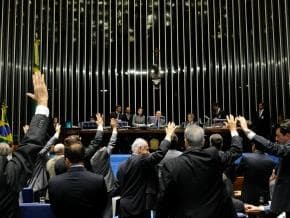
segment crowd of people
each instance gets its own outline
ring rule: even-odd
[[[214,113],[218,119],[225,119],[225,124],[231,134],[231,145],[223,147],[223,136],[216,134],[210,137],[209,146],[205,146],[205,130],[198,125],[193,114],[188,114],[187,120],[184,124],[184,148],[183,152],[176,150],[178,142],[175,132],[177,126],[172,122],[168,122],[165,129],[165,136],[156,151],[150,153],[148,143],[144,138],[136,138],[131,147],[131,156],[124,162],[120,164],[116,177],[114,176],[110,162],[110,156],[118,138],[118,120],[123,120],[134,126],[139,126],[145,123],[145,118],[142,107],[138,108],[137,114],[132,115],[129,106],[122,115],[120,106],[116,106],[116,111],[111,114],[110,124],[112,129],[112,134],[108,144],[103,140],[104,130],[104,119],[101,114],[97,114],[95,120],[97,127],[96,135],[88,145],[83,145],[81,138],[75,134],[66,138],[61,142],[59,138],[61,127],[56,121],[55,126],[55,134],[46,142],[49,121],[48,94],[43,74],[36,72],[33,76],[34,93],[27,93],[37,104],[35,113],[18,148],[14,152],[7,143],[0,143],[0,218],[16,218],[20,216],[19,205],[19,193],[23,187],[28,186],[32,188],[36,197],[45,197],[50,204],[57,218],[87,218],[112,217],[112,197],[120,196],[117,215],[121,218],[149,218],[154,210],[154,217],[191,218],[232,218],[237,216],[237,212],[254,213],[265,211],[273,217],[283,212],[290,218],[290,190],[288,185],[290,181],[290,120],[284,120],[276,128],[276,134],[275,143],[249,129],[248,123],[244,117],[226,116],[216,104]],[[228,170],[239,157],[241,158],[237,173],[244,175],[244,183],[241,198],[236,200],[232,190],[233,178],[228,174]],[[148,118],[147,123],[158,128],[165,125],[165,120],[160,111],[156,111],[156,115]],[[252,154],[242,155],[243,149],[243,141],[238,130],[238,124],[252,146]],[[279,157],[281,162],[276,166],[266,153]],[[259,114],[260,119],[266,119],[261,110]],[[262,206],[272,200],[270,208]],[[269,189],[269,178],[271,178],[273,189]]]

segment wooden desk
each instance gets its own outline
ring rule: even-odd
[[[135,139],[140,137],[143,138],[149,142],[153,138],[158,140],[160,142],[164,138],[166,133],[164,128],[130,128],[126,129],[118,129],[118,139],[115,151],[115,153],[130,153],[130,146]],[[70,135],[79,135],[82,139],[84,145],[88,145],[95,135],[96,129],[69,128],[67,129],[63,129],[61,139],[63,139]],[[229,130],[227,128],[219,127],[208,127],[210,128],[205,128],[206,142],[207,144],[208,138],[211,134],[218,133],[222,135],[224,139],[224,144],[228,144],[231,138]],[[184,146],[184,128],[177,128],[175,132],[178,137],[180,148],[179,150],[183,150]],[[104,128],[104,143],[108,143],[109,139],[111,135],[111,128]]]

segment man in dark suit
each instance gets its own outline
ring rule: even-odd
[[[166,137],[161,143],[159,149],[155,152],[149,155],[149,150],[148,143],[144,139],[140,138],[136,139],[132,145],[132,150],[133,154],[129,159],[121,164],[117,173],[116,190],[115,194],[119,195],[121,196],[119,208],[120,218],[150,218],[150,210],[155,202],[152,202],[152,195],[157,194],[154,188],[154,178],[155,166],[160,162],[167,152],[170,144],[172,134],[173,134],[176,127],[174,123],[169,123],[166,129]]]
[[[161,168],[160,183],[160,194],[161,198],[160,203],[161,217],[166,217],[183,218],[188,217],[193,218],[210,218],[214,217],[225,218],[231,218],[236,217],[231,197],[227,192],[222,177],[223,171],[226,165],[230,163],[240,155],[242,151],[242,138],[238,136],[236,129],[236,121],[231,115],[228,119],[227,125],[232,134],[232,144],[228,151],[218,151],[215,147],[203,148],[204,142],[204,129],[194,125],[187,127],[184,134],[186,150],[183,154],[178,157],[165,162]]]
[[[49,185],[48,187],[50,200],[52,208],[55,213],[57,218],[77,218],[81,217],[90,218],[102,218],[104,210],[106,206],[107,198],[107,190],[103,176],[92,173],[85,169],[84,164],[85,150],[81,142],[75,142],[65,147],[65,158],[66,164],[70,167],[66,173],[54,177],[49,181]]]
[[[116,105],[115,110],[115,111],[110,113],[110,118],[114,118],[118,120],[121,120],[122,116],[122,107],[120,105]]]
[[[130,106],[128,106],[125,108],[125,112],[123,115],[122,113],[121,120],[129,123],[127,124],[130,126],[132,126],[132,122],[133,114],[131,114],[131,110]]]
[[[156,111],[155,116],[149,116],[147,122],[147,124],[151,125],[153,127],[157,128],[164,127],[166,125],[166,121],[164,115],[163,117],[161,111]]]
[[[257,134],[267,138],[269,138],[270,132],[270,126],[271,126],[269,114],[267,110],[266,111],[264,102],[260,102],[258,105],[258,109],[254,118],[253,127],[254,130]]]
[[[290,120],[284,120],[276,130],[276,143],[271,142],[263,137],[258,135],[249,129],[248,130],[247,122],[244,117],[240,117],[239,119],[242,129],[249,139],[254,141],[258,149],[273,155],[275,155],[281,158],[278,169],[277,176],[272,199],[271,207],[271,211],[278,214],[282,212],[286,212],[286,217],[289,218],[290,216],[290,191],[289,187],[290,181]]]
[[[226,119],[226,112],[222,110],[219,103],[217,102],[213,104],[213,107],[212,118],[214,122],[214,119]]]
[[[95,137],[92,141],[91,139],[89,146],[85,148],[85,154],[84,158],[85,166],[89,171],[91,169],[90,160],[91,158],[94,154],[100,147],[103,137],[103,126],[104,124],[103,117],[100,113],[96,113],[96,121],[97,129]],[[67,171],[67,166],[65,163],[65,157],[61,157],[63,158],[58,159],[55,164],[55,171],[56,175],[62,174],[63,173]],[[64,141],[64,145],[67,146],[69,145],[77,142],[81,143],[81,138],[77,135],[72,135],[67,137]]]
[[[47,108],[48,96],[47,89],[45,84],[43,75],[39,72],[33,73],[34,94],[27,94],[36,101],[37,105],[35,114],[31,121],[29,129],[22,140],[21,145],[12,155],[12,159],[7,160],[7,156],[9,149],[8,145],[4,143],[0,145],[0,218],[15,218],[20,217],[19,208],[19,192],[31,173],[38,154],[44,144],[47,130],[48,123],[49,109]]]
[[[252,153],[245,153],[242,157],[238,168],[238,172],[244,173],[244,179],[241,199],[242,197],[243,202],[256,205],[263,204],[267,204],[270,199],[269,184],[269,179],[271,175],[272,171],[275,167],[275,164],[272,159],[256,148],[255,144],[252,144]]]

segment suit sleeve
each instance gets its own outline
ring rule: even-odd
[[[283,157],[284,157],[290,154],[290,149],[289,142],[285,145],[274,143],[269,140],[268,140],[261,136],[257,135],[255,135],[255,136],[253,139],[254,142],[256,142],[256,145],[258,149],[262,151],[276,156]]]
[[[157,212],[158,217],[163,218],[168,217],[169,205],[168,199],[170,199],[170,195],[169,193],[170,187],[172,184],[173,180],[171,176],[170,165],[172,164],[173,160],[169,161],[171,162],[166,161],[160,168],[159,173],[158,171],[159,185],[159,191],[157,207],[158,208]]]
[[[157,151],[156,151],[152,153],[148,156],[144,156],[142,163],[144,167],[151,167],[158,164],[164,157],[169,149],[170,143],[168,140],[164,139],[161,143]]]
[[[242,138],[239,136],[233,136],[232,139],[231,143],[231,147],[227,151],[223,152],[219,152],[219,155],[221,159],[222,164],[225,166],[229,165],[235,160],[242,154]]]
[[[9,184],[16,189],[20,189],[20,185],[21,185],[26,181],[27,177],[32,171],[35,162],[37,158],[38,153],[41,149],[44,143],[47,130],[48,122],[48,117],[44,115],[36,114],[32,119],[29,129],[21,143],[21,145],[15,152],[13,156],[12,160],[7,163],[5,171],[7,175],[7,180]]]
[[[99,149],[101,143],[103,138],[103,131],[97,130],[96,134],[94,139],[92,140],[91,141],[88,147],[85,152],[85,159],[90,159],[97,150],[98,149]]]

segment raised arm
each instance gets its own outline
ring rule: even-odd
[[[49,110],[47,107],[48,97],[47,88],[44,80],[44,76],[39,72],[33,73],[33,83],[34,93],[28,93],[27,95],[36,101],[37,105],[35,114],[32,119],[28,130],[21,143],[21,145],[15,152],[13,156],[12,161],[9,161],[6,167],[6,170],[9,184],[15,186],[15,190],[19,187],[21,183],[25,182],[27,174],[31,172],[37,157],[38,152],[39,152],[44,144],[48,123]]]
[[[97,113],[96,116],[96,123],[98,127],[97,130],[95,137],[90,143],[88,147],[85,152],[85,159],[90,159],[97,150],[99,147],[102,141],[103,137],[103,123],[104,125],[103,116],[99,113]]]
[[[242,139],[239,135],[237,131],[237,119],[236,119],[231,115],[227,116],[226,115],[227,122],[225,123],[227,128],[230,130],[231,136],[232,137],[231,141],[231,145],[229,149],[227,151],[223,152],[219,152],[219,156],[220,156],[222,162],[225,166],[230,164],[239,157],[242,153]]]
[[[255,143],[257,148],[262,151],[277,156],[282,157],[286,156],[290,153],[290,149],[289,142],[288,140],[288,144],[282,144],[274,143],[267,139],[263,137],[258,135],[254,132],[248,128],[247,122],[245,118],[244,117],[240,117],[237,119],[239,119],[241,126],[242,129],[249,140],[253,140]]]
[[[55,129],[55,133],[49,140],[46,144],[41,150],[39,153],[39,156],[42,157],[46,155],[49,151],[51,147],[51,146],[55,144],[59,138],[61,130],[61,125],[57,123]]]
[[[166,154],[170,146],[172,136],[175,131],[176,127],[174,122],[170,123],[169,121],[168,126],[165,130],[166,130],[166,136],[162,141],[157,151],[156,151],[152,153],[148,156],[144,156],[143,160],[143,164],[145,167],[157,165],[164,157]]]

